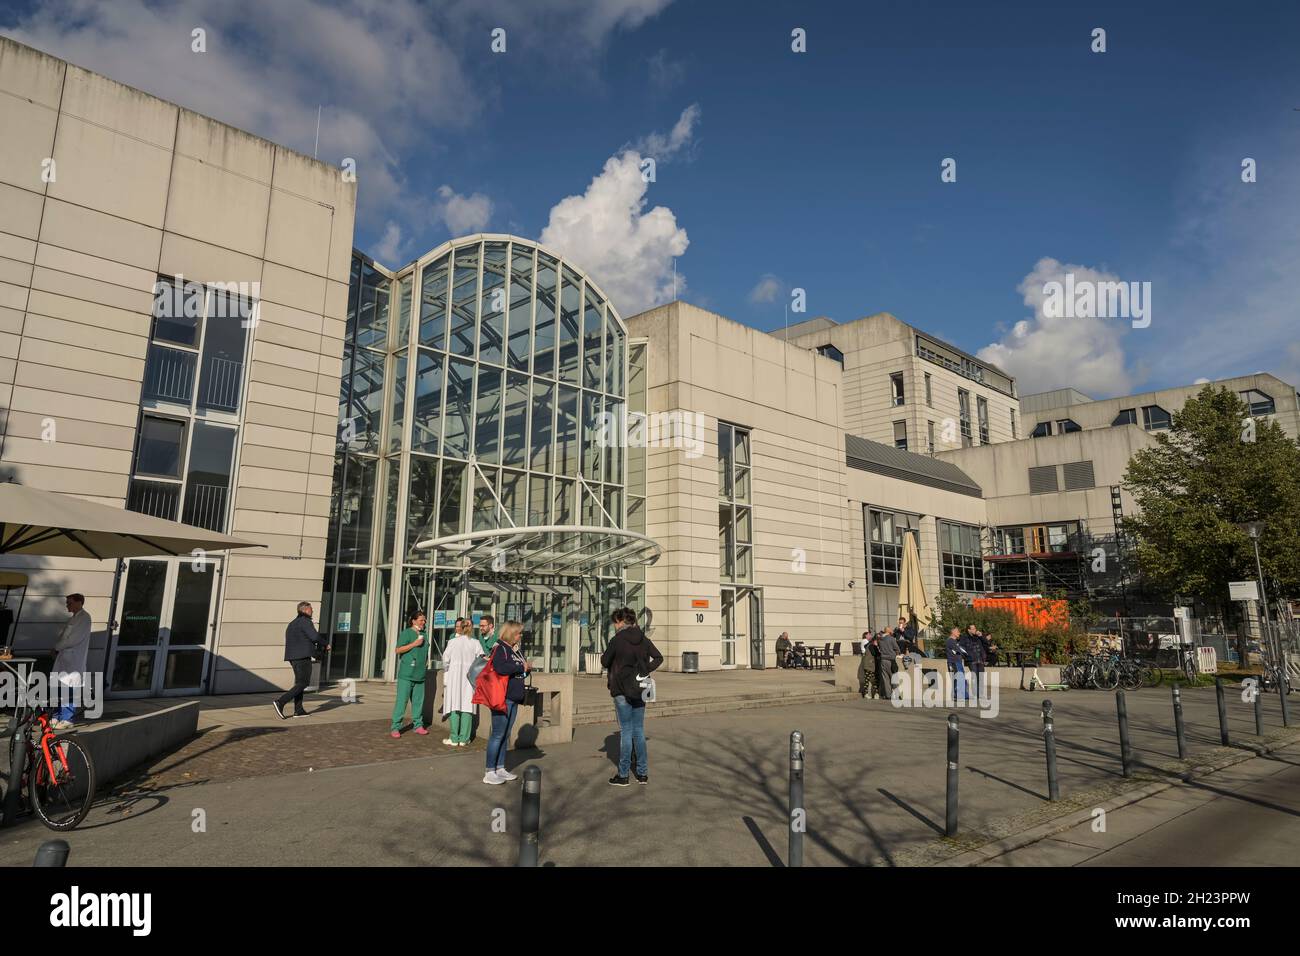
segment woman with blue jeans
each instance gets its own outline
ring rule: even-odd
[[[504,711],[491,710],[491,730],[486,755],[486,772],[482,782],[496,786],[518,778],[506,769],[506,758],[510,736],[519,703],[523,702],[526,693],[525,676],[531,669],[531,663],[523,658],[517,651],[523,626],[517,621],[508,621],[502,626],[488,662],[497,674],[508,677]]]
[[[617,774],[608,781],[613,786],[630,786],[629,775],[632,771],[632,758],[634,749],[637,757],[636,779],[642,784],[648,784],[648,757],[644,733],[645,703],[642,698],[641,680],[663,663],[662,655],[636,624],[636,614],[627,607],[614,610],[611,620],[615,628],[615,633],[602,656],[602,666],[608,670],[608,684],[620,726],[620,756]]]

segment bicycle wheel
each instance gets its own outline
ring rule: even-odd
[[[1104,664],[1097,666],[1094,672],[1094,685],[1097,689],[1106,690],[1112,690],[1118,687],[1120,680],[1119,672],[1116,667]]]
[[[31,751],[31,759],[36,763],[28,771],[29,795],[32,808],[44,825],[53,830],[62,831],[74,829],[86,816],[93,801],[95,790],[94,768],[88,753],[74,738],[62,737],[50,742],[50,754],[55,773],[52,779],[42,751],[38,746]]]
[[[1184,660],[1184,672],[1188,683],[1193,684],[1197,683],[1197,670],[1195,658],[1191,655],[1187,655]]]
[[[1141,673],[1139,669],[1130,665],[1124,665],[1119,669],[1120,677],[1120,682],[1124,689],[1129,690],[1136,690],[1140,688],[1143,682]]]
[[[1144,663],[1141,666],[1142,681],[1145,686],[1154,687],[1161,685],[1164,679],[1164,673],[1161,668]]]

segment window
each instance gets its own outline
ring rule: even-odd
[[[891,404],[892,408],[901,406],[905,403],[903,373],[898,372],[890,374]]]
[[[907,450],[908,445],[907,440],[907,435],[906,420],[902,421],[897,421],[893,423],[894,448],[903,450]]]
[[[1016,413],[1013,408],[1010,412],[1010,421],[1011,435],[1013,440],[1017,440],[1018,438]]]
[[[752,509],[749,505],[750,473],[750,430],[724,422],[719,422],[718,442],[719,452],[718,510],[719,520],[719,566],[721,578],[726,581],[745,582],[752,580]]]
[[[1116,417],[1112,422],[1112,427],[1133,424],[1137,424],[1137,416],[1135,407],[1134,408],[1121,409]]]
[[[966,592],[980,592],[984,590],[983,568],[979,527],[940,521],[937,525],[941,564],[942,586]]]
[[[903,549],[903,535],[916,528],[918,519],[914,516],[903,513],[876,510],[864,507],[869,544],[868,555],[872,583],[897,587],[899,581]]]
[[[1035,438],[1044,437],[1049,437],[1052,433],[1052,423],[1050,422],[1039,422],[1034,428],[1031,433],[1031,437]]]
[[[999,554],[1025,554],[1025,536],[1023,527],[1010,527],[997,530]]]
[[[1056,430],[1057,434],[1063,434],[1082,431],[1081,427],[1070,418],[1057,420],[1056,425]]]
[[[1170,414],[1159,405],[1150,405],[1142,407],[1143,419],[1143,427],[1147,430],[1161,430],[1170,428],[1172,423]]]
[[[963,389],[958,389],[958,398],[962,447],[970,447],[972,443],[972,435],[970,405],[970,393]]]
[[[929,454],[933,455],[935,452],[935,423],[932,421],[927,421],[927,444]]]
[[[1276,414],[1275,404],[1271,396],[1258,390],[1249,389],[1240,392],[1240,396],[1248,408],[1249,413],[1252,417]]]
[[[816,348],[817,355],[818,354],[831,359],[843,366],[844,362],[844,357],[842,352],[833,345],[829,344],[825,344]]]
[[[977,406],[979,437],[979,441],[981,445],[985,445],[989,444],[989,431],[988,408],[987,399],[981,396],[977,396]]]
[[[929,407],[933,407],[932,389],[931,373],[925,373],[924,376],[925,398],[926,404]]]

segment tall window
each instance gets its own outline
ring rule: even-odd
[[[989,444],[989,431],[988,408],[987,400],[982,396],[977,396],[977,408],[979,435],[979,444],[984,445]]]
[[[943,586],[966,592],[980,592],[984,591],[983,565],[981,553],[979,527],[943,521],[938,521],[938,532],[941,563],[941,576]]]
[[[730,582],[748,582],[752,580],[752,546],[753,538],[751,498],[751,437],[750,430],[720,421],[718,437],[719,456],[718,473],[720,578]]]
[[[929,454],[933,455],[935,452],[935,423],[932,421],[927,421],[927,445]]]
[[[1016,412],[1013,408],[1010,412],[1010,421],[1011,435],[1013,440],[1018,439],[1017,420]]]
[[[223,532],[227,529],[234,453],[245,377],[248,330],[255,321],[256,302],[220,285],[207,285],[164,277],[155,283],[153,314],[127,509]]]
[[[906,451],[908,446],[906,420],[893,422],[894,447]]]
[[[970,447],[972,443],[972,428],[970,406],[970,392],[963,389],[958,389],[958,394],[960,429],[963,447]]]
[[[932,383],[930,373],[925,373],[924,376],[925,400],[928,407],[933,407],[932,390]]]
[[[918,526],[916,517],[905,513],[875,510],[864,506],[866,524],[868,533],[868,555],[871,579],[874,584],[897,586],[899,582],[903,550],[903,536]]]
[[[890,383],[891,407],[897,407],[902,406],[905,402],[904,385],[903,372],[897,372],[890,375]]]

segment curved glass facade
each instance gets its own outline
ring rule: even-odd
[[[328,677],[390,677],[397,620],[415,609],[427,610],[435,644],[444,645],[454,617],[493,612],[499,622],[514,617],[525,623],[525,651],[548,670],[579,670],[586,652],[601,648],[608,610],[620,602],[640,604],[644,570],[609,568],[581,578],[523,580],[507,570],[471,578],[442,553],[415,548],[417,542],[473,531],[548,525],[591,525],[644,531],[645,451],[603,439],[601,424],[612,421],[623,435],[632,380],[631,409],[644,411],[644,346],[628,342],[626,326],[596,284],[572,264],[535,243],[509,236],[479,236],[449,241],[395,274],[354,253],[345,339],[321,629],[333,638]]]

